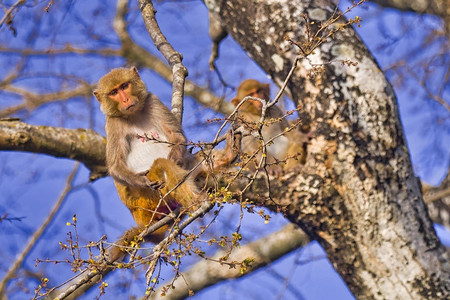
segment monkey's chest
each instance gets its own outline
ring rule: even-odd
[[[262,130],[262,136],[266,143],[273,139],[271,143],[270,142],[266,149],[269,155],[274,157],[279,160],[285,159],[288,147],[289,141],[287,137],[283,135],[276,136],[282,131],[276,129],[274,130],[273,126],[265,126]],[[242,141],[242,145],[243,149],[247,149],[251,154],[255,151],[260,147],[259,139],[255,136],[245,136]]]
[[[283,136],[279,136],[273,140],[273,144],[271,144],[267,147],[267,151],[273,156],[279,160],[281,160],[285,159],[286,153],[287,153],[288,143],[289,142],[287,137]]]
[[[170,148],[166,138],[164,135],[154,132],[150,132],[146,135],[142,134],[138,134],[131,136],[129,141],[130,145],[130,151],[126,161],[127,167],[137,173],[143,172],[148,170],[157,158],[167,158],[170,151]]]

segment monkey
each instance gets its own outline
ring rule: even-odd
[[[186,139],[179,124],[174,116],[166,106],[154,95],[149,92],[140,77],[136,67],[114,69],[100,79],[94,94],[101,106],[101,110],[106,116],[105,130],[107,135],[106,152],[106,162],[109,173],[113,178],[120,198],[130,211],[138,227],[134,232],[160,219],[164,212],[173,209],[179,205],[189,207],[197,200],[199,193],[196,187],[191,181],[183,182],[179,188],[189,197],[181,196],[177,189],[165,201],[161,201],[161,193],[165,191],[164,186],[174,188],[173,180],[182,180],[186,173],[185,168],[188,155],[186,148]],[[151,241],[161,240],[164,234],[164,228],[147,239]],[[128,238],[123,237],[124,244]]]
[[[135,67],[128,69],[122,68],[114,69],[100,79],[94,94],[100,103],[102,112],[106,115],[106,123],[105,128],[107,136],[106,155],[107,165],[109,173],[115,180],[124,185],[144,187],[157,187],[158,183],[152,182],[145,176],[146,172],[156,158],[161,157],[171,159],[182,167],[186,153],[186,139],[182,131],[181,126],[167,107],[154,95],[148,92]]]
[[[284,130],[290,126],[289,122],[284,118],[281,110],[276,106],[272,106],[266,110],[265,118],[269,123],[263,125],[261,132],[262,137],[266,142],[273,138],[273,142],[267,146],[267,154],[266,161],[269,165],[269,171],[276,174],[283,170],[288,170],[305,163],[306,155],[306,142],[305,135],[295,129],[291,131],[283,134]],[[270,97],[270,87],[268,83],[262,83],[253,79],[247,79],[240,84],[237,91],[237,95],[230,101],[236,106],[247,96],[258,98],[268,101]],[[263,105],[260,101],[249,99],[242,104],[239,109],[239,113],[243,123],[247,123],[250,131],[254,131],[251,125],[260,121]],[[242,138],[242,147],[244,152],[248,155],[253,155],[256,151],[260,151],[255,157],[254,164],[249,164],[248,167],[251,171],[255,170],[261,158],[261,145],[258,138],[251,135]],[[277,165],[279,160],[282,167]],[[269,121],[272,119],[277,119],[277,121]]]
[[[195,178],[208,169],[203,164],[192,175],[187,171],[194,166],[199,158],[189,153],[186,149],[187,141],[182,130],[181,125],[167,107],[154,95],[149,92],[140,77],[136,67],[113,69],[99,80],[94,95],[100,103],[100,107],[106,118],[105,130],[107,135],[106,152],[106,162],[109,173],[113,178],[120,198],[130,211],[137,225],[136,227],[126,232],[119,240],[118,245],[111,250],[108,258],[110,262],[123,258],[126,253],[122,248],[131,242],[145,227],[154,223],[162,218],[169,212],[179,207],[185,210],[192,210],[198,206],[198,201],[205,195],[198,188],[195,182]],[[237,155],[236,146],[227,144],[225,151],[236,153],[218,153],[218,165],[222,167],[230,163]],[[144,239],[156,244],[163,239],[170,225],[166,225]]]

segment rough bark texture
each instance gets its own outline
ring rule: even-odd
[[[359,64],[355,67],[346,67],[339,63],[325,64],[325,72],[312,79],[305,79],[310,66],[305,59],[288,86],[295,102],[303,106],[301,116],[305,123],[310,121],[315,134],[308,149],[307,163],[300,174],[291,174],[284,178],[283,187],[272,187],[272,193],[284,199],[286,218],[299,225],[313,238],[317,239],[325,250],[330,260],[356,297],[360,299],[445,299],[450,291],[450,273],[447,253],[439,242],[422,199],[419,180],[414,176],[398,113],[396,99],[392,89],[369,52],[352,28],[336,33],[333,39],[323,44],[310,59],[315,63],[326,63],[333,60],[350,59]],[[265,71],[278,83],[284,79],[296,55],[296,50],[284,40],[285,35],[301,42],[305,37],[305,30],[302,14],[305,13],[314,24],[313,31],[336,10],[330,1],[252,1],[246,0],[226,1],[204,1],[212,11],[216,13],[230,34]]]
[[[22,151],[47,154],[53,156],[73,159],[82,162],[87,168],[91,170],[90,179],[93,180],[106,175],[105,151],[106,139],[99,134],[93,131],[85,129],[68,129],[56,127],[44,126],[35,126],[24,123],[16,119],[0,119],[0,150],[5,150]]]

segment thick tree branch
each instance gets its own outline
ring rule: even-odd
[[[306,163],[300,173],[281,178],[282,186],[271,182],[271,197],[281,199],[278,203],[271,202],[267,191],[252,190],[253,198],[268,199],[263,204],[283,211],[285,216],[322,245],[330,260],[356,297],[388,299],[407,297],[413,299],[445,298],[449,295],[450,267],[448,254],[437,238],[423,202],[418,182],[413,172],[398,113],[396,98],[391,87],[371,55],[352,28],[339,29],[317,44],[314,33],[340,28],[344,21],[328,22],[339,13],[331,1],[245,1],[205,0],[210,10],[215,11],[228,32],[261,67],[279,84],[283,81],[299,51],[288,41],[293,41],[301,47],[318,46],[305,53],[313,53],[302,62],[288,86],[294,101],[304,107],[300,113],[301,120],[310,124],[316,132],[309,145]],[[357,66],[351,67],[331,62],[349,60]],[[305,22],[298,22],[305,15]],[[319,65],[323,71],[316,72]]]
[[[106,139],[94,131],[85,129],[68,129],[56,127],[44,126],[36,126],[27,124],[15,119],[0,119],[0,150],[24,151],[29,152],[45,154],[57,157],[74,159],[83,163],[91,172],[90,179],[93,180],[106,175],[105,156],[105,147]]]

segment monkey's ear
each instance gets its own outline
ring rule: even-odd
[[[94,89],[93,94],[100,103],[101,103],[101,100],[99,92],[96,90],[95,91]]]
[[[137,68],[134,66],[133,66],[129,69],[132,71],[137,75],[139,76],[139,74]]]
[[[232,104],[234,104],[236,107],[240,102],[240,100],[236,97],[231,100]]]

